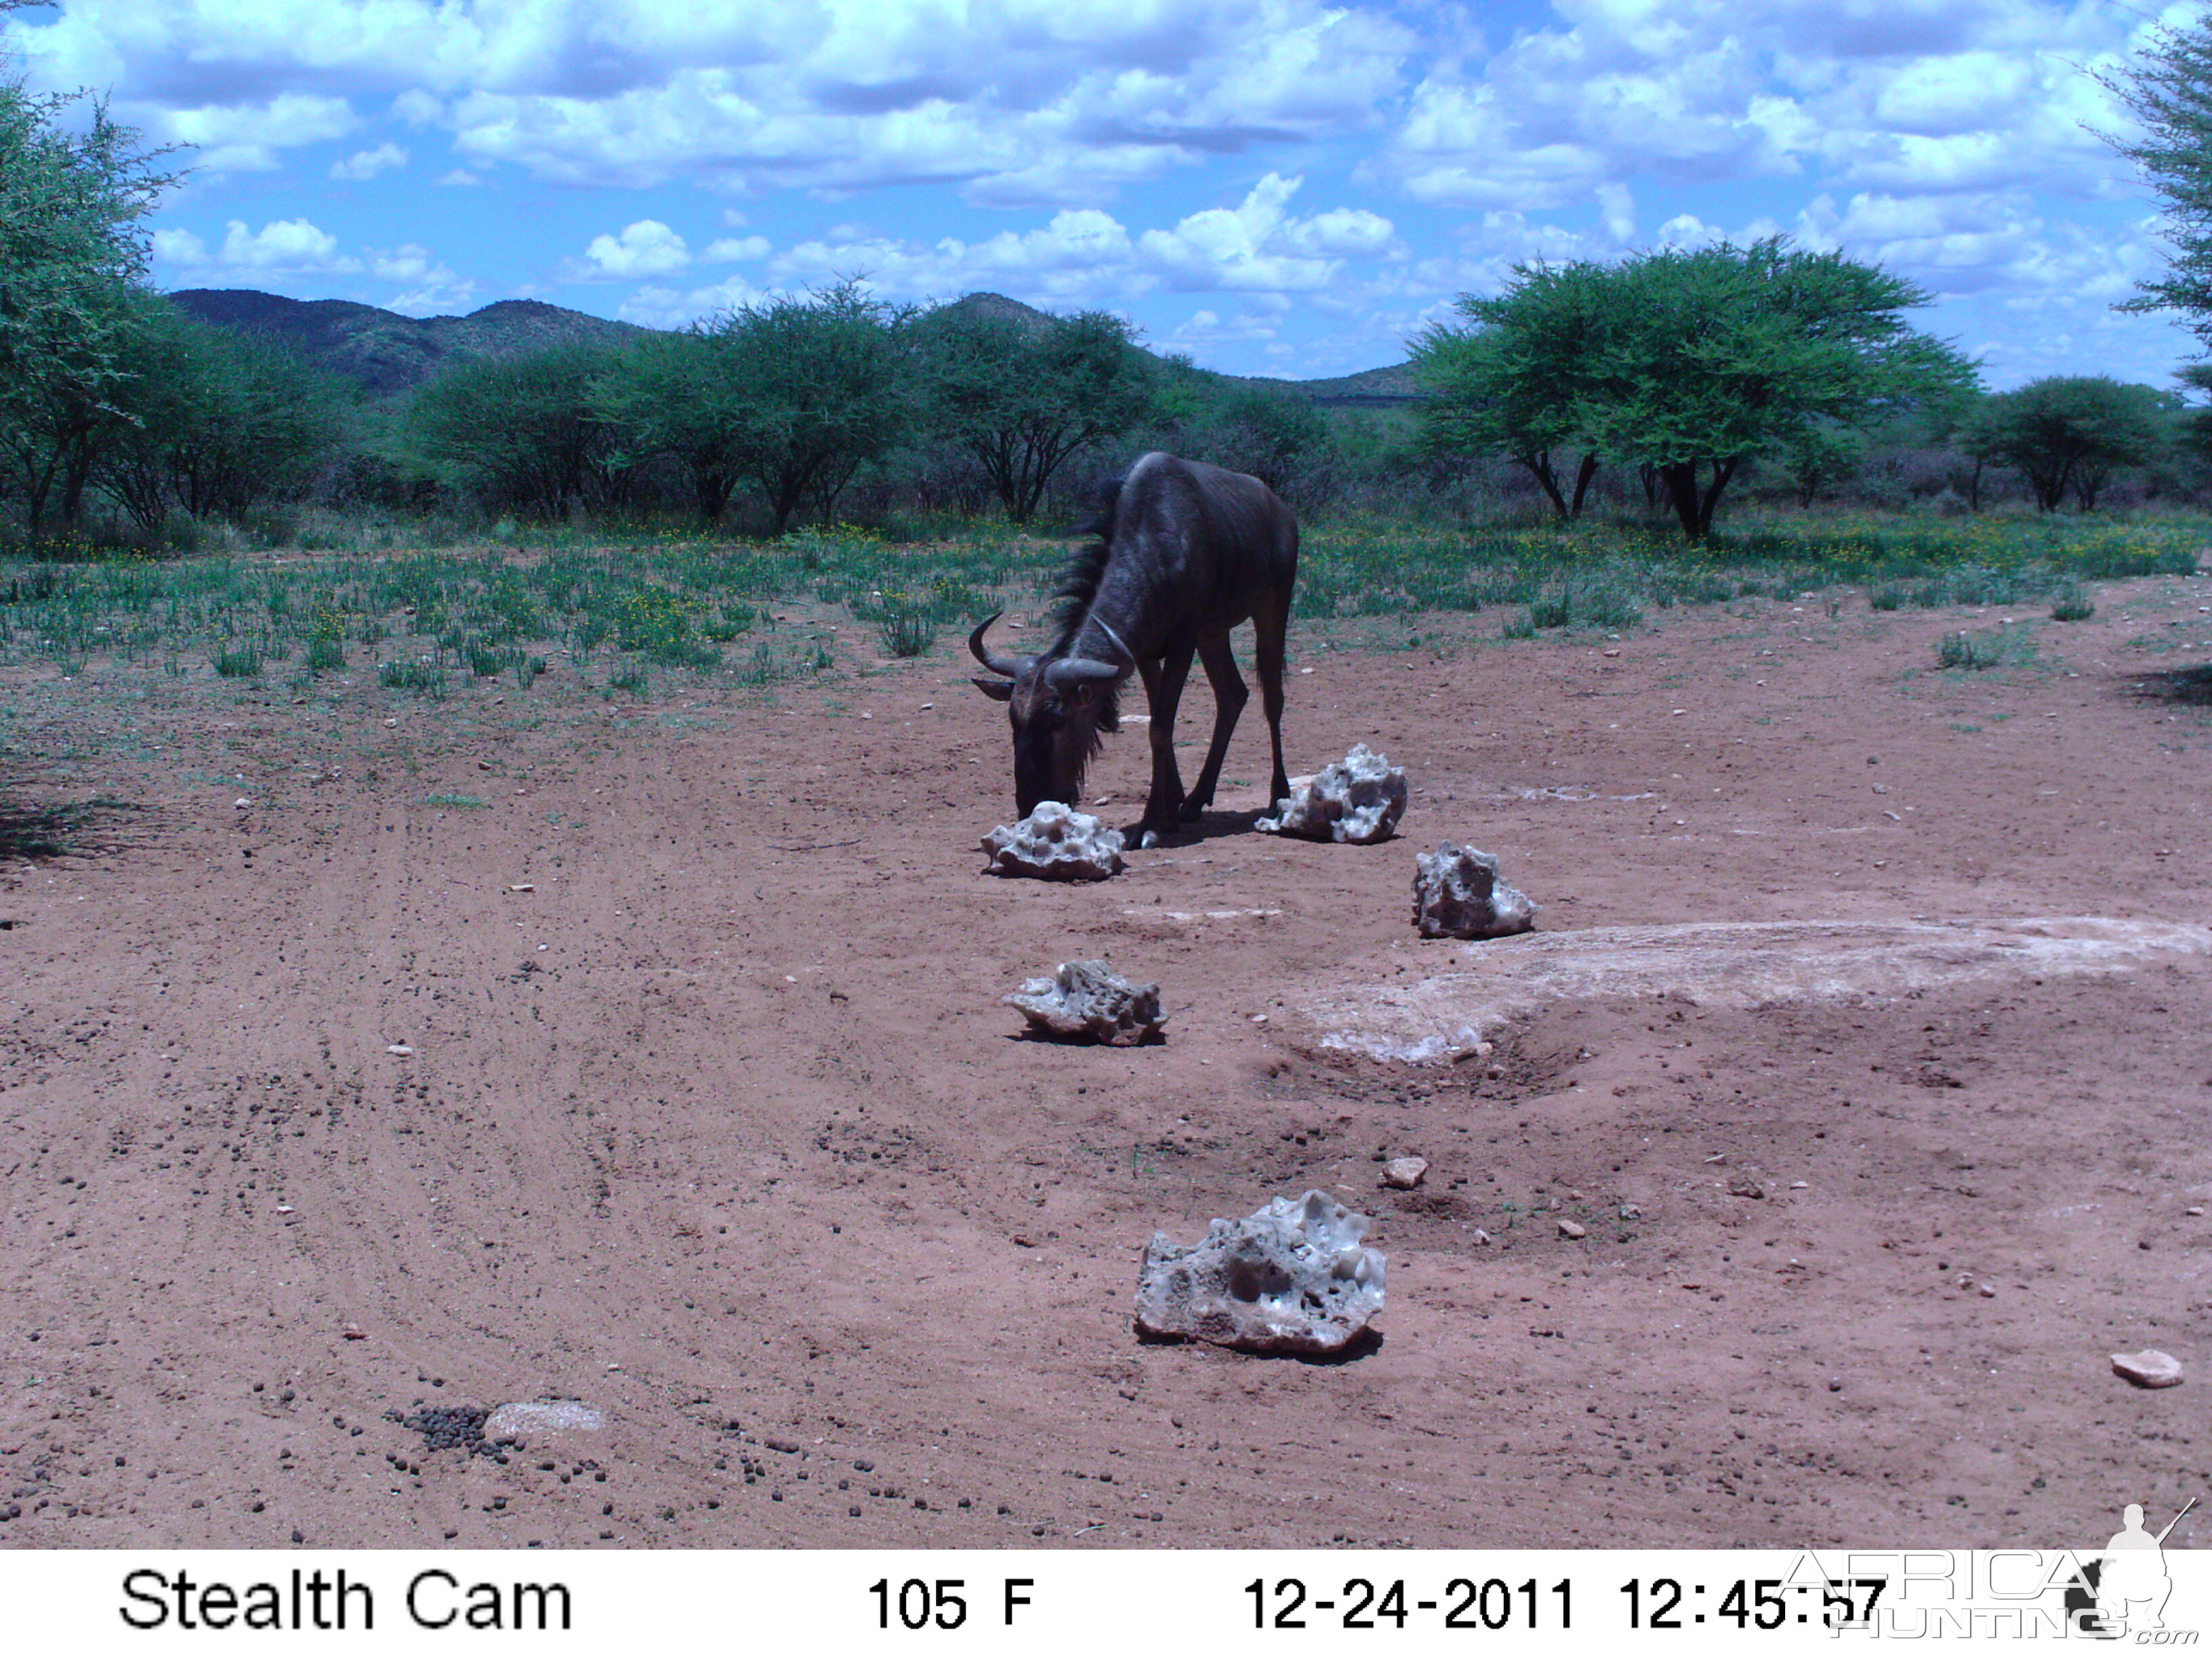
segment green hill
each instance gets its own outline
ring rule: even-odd
[[[553,344],[580,343],[617,344],[649,330],[532,300],[498,301],[464,317],[413,318],[364,304],[337,300],[300,301],[252,290],[185,289],[168,296],[180,309],[198,320],[283,343],[313,363],[358,383],[374,397],[403,393],[450,366],[471,360],[520,356]],[[1224,380],[1302,392],[1322,405],[1389,406],[1409,404],[1416,396],[1408,366],[1401,364],[1331,379],[1291,380],[1224,375]],[[1000,294],[978,291],[953,302],[962,307],[1038,325],[1048,320],[1048,313]]]
[[[374,396],[403,392],[455,363],[479,359],[516,356],[551,345],[575,343],[618,343],[647,330],[531,300],[497,301],[464,317],[412,318],[364,304],[335,300],[303,301],[252,290],[186,289],[168,296],[185,313],[201,321],[283,343],[319,366],[356,382]]]

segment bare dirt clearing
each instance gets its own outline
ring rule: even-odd
[[[136,806],[63,830],[91,854],[3,866],[0,1077],[0,1540],[15,1546],[823,1545],[1580,1545],[2054,1542],[2101,1538],[2123,1501],[2169,1511],[2212,1477],[2199,1393],[2212,1383],[2212,959],[2204,953],[2212,712],[2181,675],[2148,696],[2141,676],[2212,655],[2212,581],[2111,584],[2094,622],[2040,626],[2031,660],[1979,675],[1935,672],[1936,637],[2000,616],[1753,602],[1659,611],[1648,629],[1499,643],[1494,617],[1419,621],[1425,649],[1339,651],[1294,634],[1285,744],[1302,772],[1365,740],[1412,774],[1401,840],[1364,848],[1259,836],[1265,724],[1247,719],[1204,831],[1095,886],[986,878],[976,837],[1012,813],[1005,715],[971,690],[952,650],[770,699],[723,689],[635,705],[487,680],[438,703],[327,676],[313,693],[10,670],[17,751],[47,763],[18,806],[101,795]],[[1370,1211],[1392,1261],[1380,1348],[1334,1365],[1137,1343],[1129,1316],[1139,1249],[1311,1185]],[[1164,989],[1168,1041],[1133,1049],[1038,1042],[1000,996],[1065,957],[1098,957]],[[1446,838],[1485,848],[1540,905],[1535,938],[1476,947],[1418,940],[1409,922],[1413,852]],[[605,1426],[553,1431],[499,1463],[388,1416],[545,1398],[586,1401]],[[1387,1065],[1334,1046],[1362,1009],[1479,1025],[1495,1051],[1452,1065]],[[1838,952],[1730,994],[1723,923]],[[1135,818],[1149,774],[1138,710],[1091,781],[1110,822]],[[2107,1354],[2148,1346],[2180,1356],[2189,1382],[2146,1394],[2111,1376]],[[1522,1000],[1481,962],[1550,961]],[[1428,1158],[1420,1189],[1383,1191],[1382,1159]]]

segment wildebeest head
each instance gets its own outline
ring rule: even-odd
[[[971,653],[999,678],[974,678],[974,684],[987,696],[1008,704],[1012,731],[1017,799],[1019,814],[1026,818],[1042,800],[1055,800],[1072,807],[1078,803],[1084,775],[1105,732],[1118,729],[1117,690],[1129,667],[1079,656],[1007,655],[991,651],[983,638],[996,613],[975,627],[969,640]]]

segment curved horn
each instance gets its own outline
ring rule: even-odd
[[[1011,678],[1018,677],[1023,665],[1018,659],[990,651],[984,644],[984,636],[988,629],[1003,613],[1000,611],[985,619],[972,631],[969,643],[971,652],[982,665],[995,672]]]
[[[1062,690],[1071,684],[1083,682],[1116,679],[1127,671],[1121,667],[1091,659],[1076,657],[1062,659],[1053,662],[1046,672],[1047,681],[1056,690]]]
[[[1103,618],[1094,615],[1091,619],[1105,633],[1112,644],[1120,653],[1124,659],[1125,669],[1133,670],[1136,665],[1136,658],[1121,637]]]

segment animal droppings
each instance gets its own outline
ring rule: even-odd
[[[1158,984],[1136,985],[1121,976],[1103,959],[1061,963],[1051,976],[1031,979],[1002,1000],[1023,1012],[1032,1027],[1066,1039],[1087,1038],[1107,1043],[1135,1044],[1158,1035],[1164,1023]]]
[[[1498,859],[1486,853],[1444,842],[1434,854],[1417,854],[1413,892],[1413,919],[1423,938],[1485,939],[1523,933],[1533,928],[1535,907],[1523,893],[1498,879]]]
[[[1125,867],[1121,832],[1104,826],[1100,820],[1055,801],[1044,801],[1016,825],[997,827],[983,837],[981,844],[989,859],[983,873],[1012,877],[1024,876],[1049,880],[1102,880],[1117,874]]]
[[[2135,1385],[2148,1389],[2170,1388],[2183,1382],[2183,1364],[2173,1357],[2158,1350],[2145,1350],[2132,1353],[2116,1353],[2109,1356],[2112,1372]]]
[[[494,1449],[485,1437],[484,1425],[490,1413],[487,1408],[463,1407],[421,1407],[403,1417],[395,1412],[386,1412],[386,1418],[422,1436],[426,1450],[463,1449],[471,1454],[493,1455]]]
[[[1164,1232],[1156,1232],[1144,1251],[1136,1296],[1135,1328],[1147,1338],[1196,1340],[1256,1353],[1325,1354],[1339,1352],[1358,1337],[1382,1310],[1387,1263],[1382,1252],[1359,1243],[1370,1221],[1319,1191],[1310,1190],[1296,1200],[1279,1197],[1242,1220],[1213,1219],[1205,1238],[1191,1247],[1176,1245]]]
[[[1257,819],[1254,827],[1261,831],[1317,840],[1363,844],[1386,840],[1393,832],[1408,802],[1406,773],[1361,744],[1355,744],[1343,761],[1331,763],[1310,777],[1291,779],[1291,794],[1275,803],[1275,816]]]

